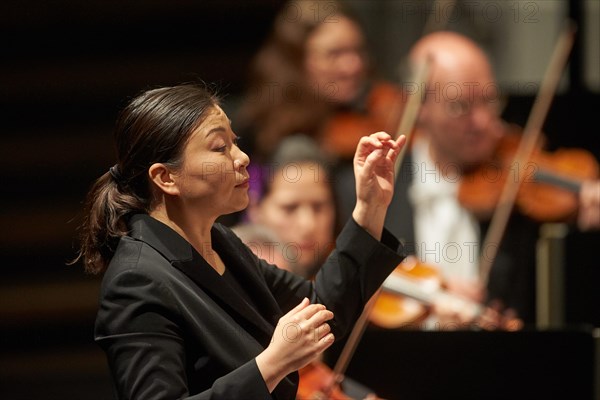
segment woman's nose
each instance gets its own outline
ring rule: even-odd
[[[300,232],[304,234],[312,234],[315,228],[316,224],[316,216],[314,211],[309,207],[302,207],[299,211],[297,216],[298,220],[298,227]]]
[[[237,149],[238,153],[235,155],[234,166],[236,170],[240,169],[243,165],[243,167],[247,167],[249,165],[250,161],[249,156],[244,152],[238,148]]]
[[[341,57],[339,61],[340,70],[342,71],[347,75],[354,75],[362,71],[364,67],[364,62],[363,57],[359,54],[355,52],[348,52]]]

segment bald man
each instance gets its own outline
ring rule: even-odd
[[[464,173],[492,155],[507,126],[500,118],[501,109],[499,92],[491,65],[484,51],[470,39],[457,33],[441,31],[424,36],[412,48],[408,58],[416,69],[431,56],[430,72],[424,99],[418,118],[411,148],[404,157],[402,168],[397,180],[394,198],[388,212],[386,223],[387,228],[403,239],[415,255],[423,262],[438,267],[449,290],[473,300],[514,312],[525,322],[534,322],[534,283],[536,224],[523,216],[515,214],[511,218],[486,283],[479,280],[479,253],[489,223],[478,219],[458,201],[457,192]],[[430,321],[441,321],[434,317]]]

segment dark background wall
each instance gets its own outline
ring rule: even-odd
[[[93,328],[99,277],[84,275],[81,265],[66,266],[66,262],[75,255],[75,230],[81,210],[81,203],[90,184],[116,162],[112,145],[112,127],[118,111],[127,98],[146,88],[200,79],[218,84],[225,93],[235,94],[241,90],[248,60],[259,45],[278,6],[277,1],[187,1],[155,0],[133,1],[53,1],[1,2],[0,7],[2,62],[0,66],[0,107],[2,139],[0,154],[3,186],[0,213],[0,249],[2,256],[0,283],[0,399],[111,399],[111,389],[103,355],[93,342]]]
[[[8,399],[107,399],[112,394],[103,355],[92,341],[99,277],[84,275],[81,265],[65,266],[75,253],[75,231],[87,187],[114,163],[111,131],[117,112],[129,96],[150,87],[200,79],[218,84],[232,106],[242,90],[248,62],[262,41],[281,2],[273,0],[231,0],[57,1],[32,0],[0,2],[0,41],[2,61],[0,65],[0,108],[1,122],[0,167],[3,188],[0,203],[0,397]],[[588,89],[581,78],[584,53],[582,43],[577,43],[568,72],[572,84],[555,99],[546,127],[550,147],[572,146],[588,148],[600,160],[597,121],[599,93]],[[569,320],[600,326],[597,306],[598,263],[592,250],[600,242],[598,234],[573,231],[569,237],[568,263]],[[394,67],[399,61],[398,49],[406,49],[418,36],[423,14],[405,21],[412,28],[400,39],[383,35],[376,27],[394,1],[370,2],[353,1],[363,16],[374,44],[373,51],[388,79],[395,80]],[[515,122],[524,123],[532,106],[533,94],[511,93],[505,116]],[[568,14],[580,18],[583,2],[569,1]]]

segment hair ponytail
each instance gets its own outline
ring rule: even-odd
[[[148,201],[144,200],[121,189],[121,185],[115,180],[111,173],[107,172],[95,181],[86,198],[84,210],[84,217],[79,236],[80,242],[80,249],[78,255],[70,264],[81,260],[87,273],[97,274],[103,272],[114,254],[120,237],[128,234],[127,220],[130,215],[136,212],[147,212],[149,206]]]

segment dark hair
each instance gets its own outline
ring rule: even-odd
[[[337,0],[293,0],[286,2],[276,17],[270,33],[264,44],[253,59],[247,80],[248,86],[239,108],[236,123],[243,136],[252,148],[247,149],[255,156],[254,160],[265,162],[271,155],[281,138],[291,134],[302,133],[314,136],[323,122],[332,110],[333,104],[320,98],[306,80],[304,64],[306,42],[311,34],[324,23],[335,23],[339,17],[346,17],[362,27],[361,21],[345,3]],[[292,95],[285,95],[287,89],[291,89]]]
[[[117,154],[117,164],[95,181],[87,195],[85,205],[85,213],[80,228],[80,247],[77,257],[70,264],[82,260],[86,271],[92,273],[102,272],[107,266],[114,253],[120,237],[128,234],[127,223],[128,217],[135,212],[147,213],[152,209],[152,193],[147,172],[152,163],[160,162],[174,169],[181,167],[183,150],[192,133],[201,123],[212,108],[219,105],[218,97],[205,86],[194,84],[183,84],[177,86],[160,88],[144,91],[128,103],[119,115],[114,132]]]

